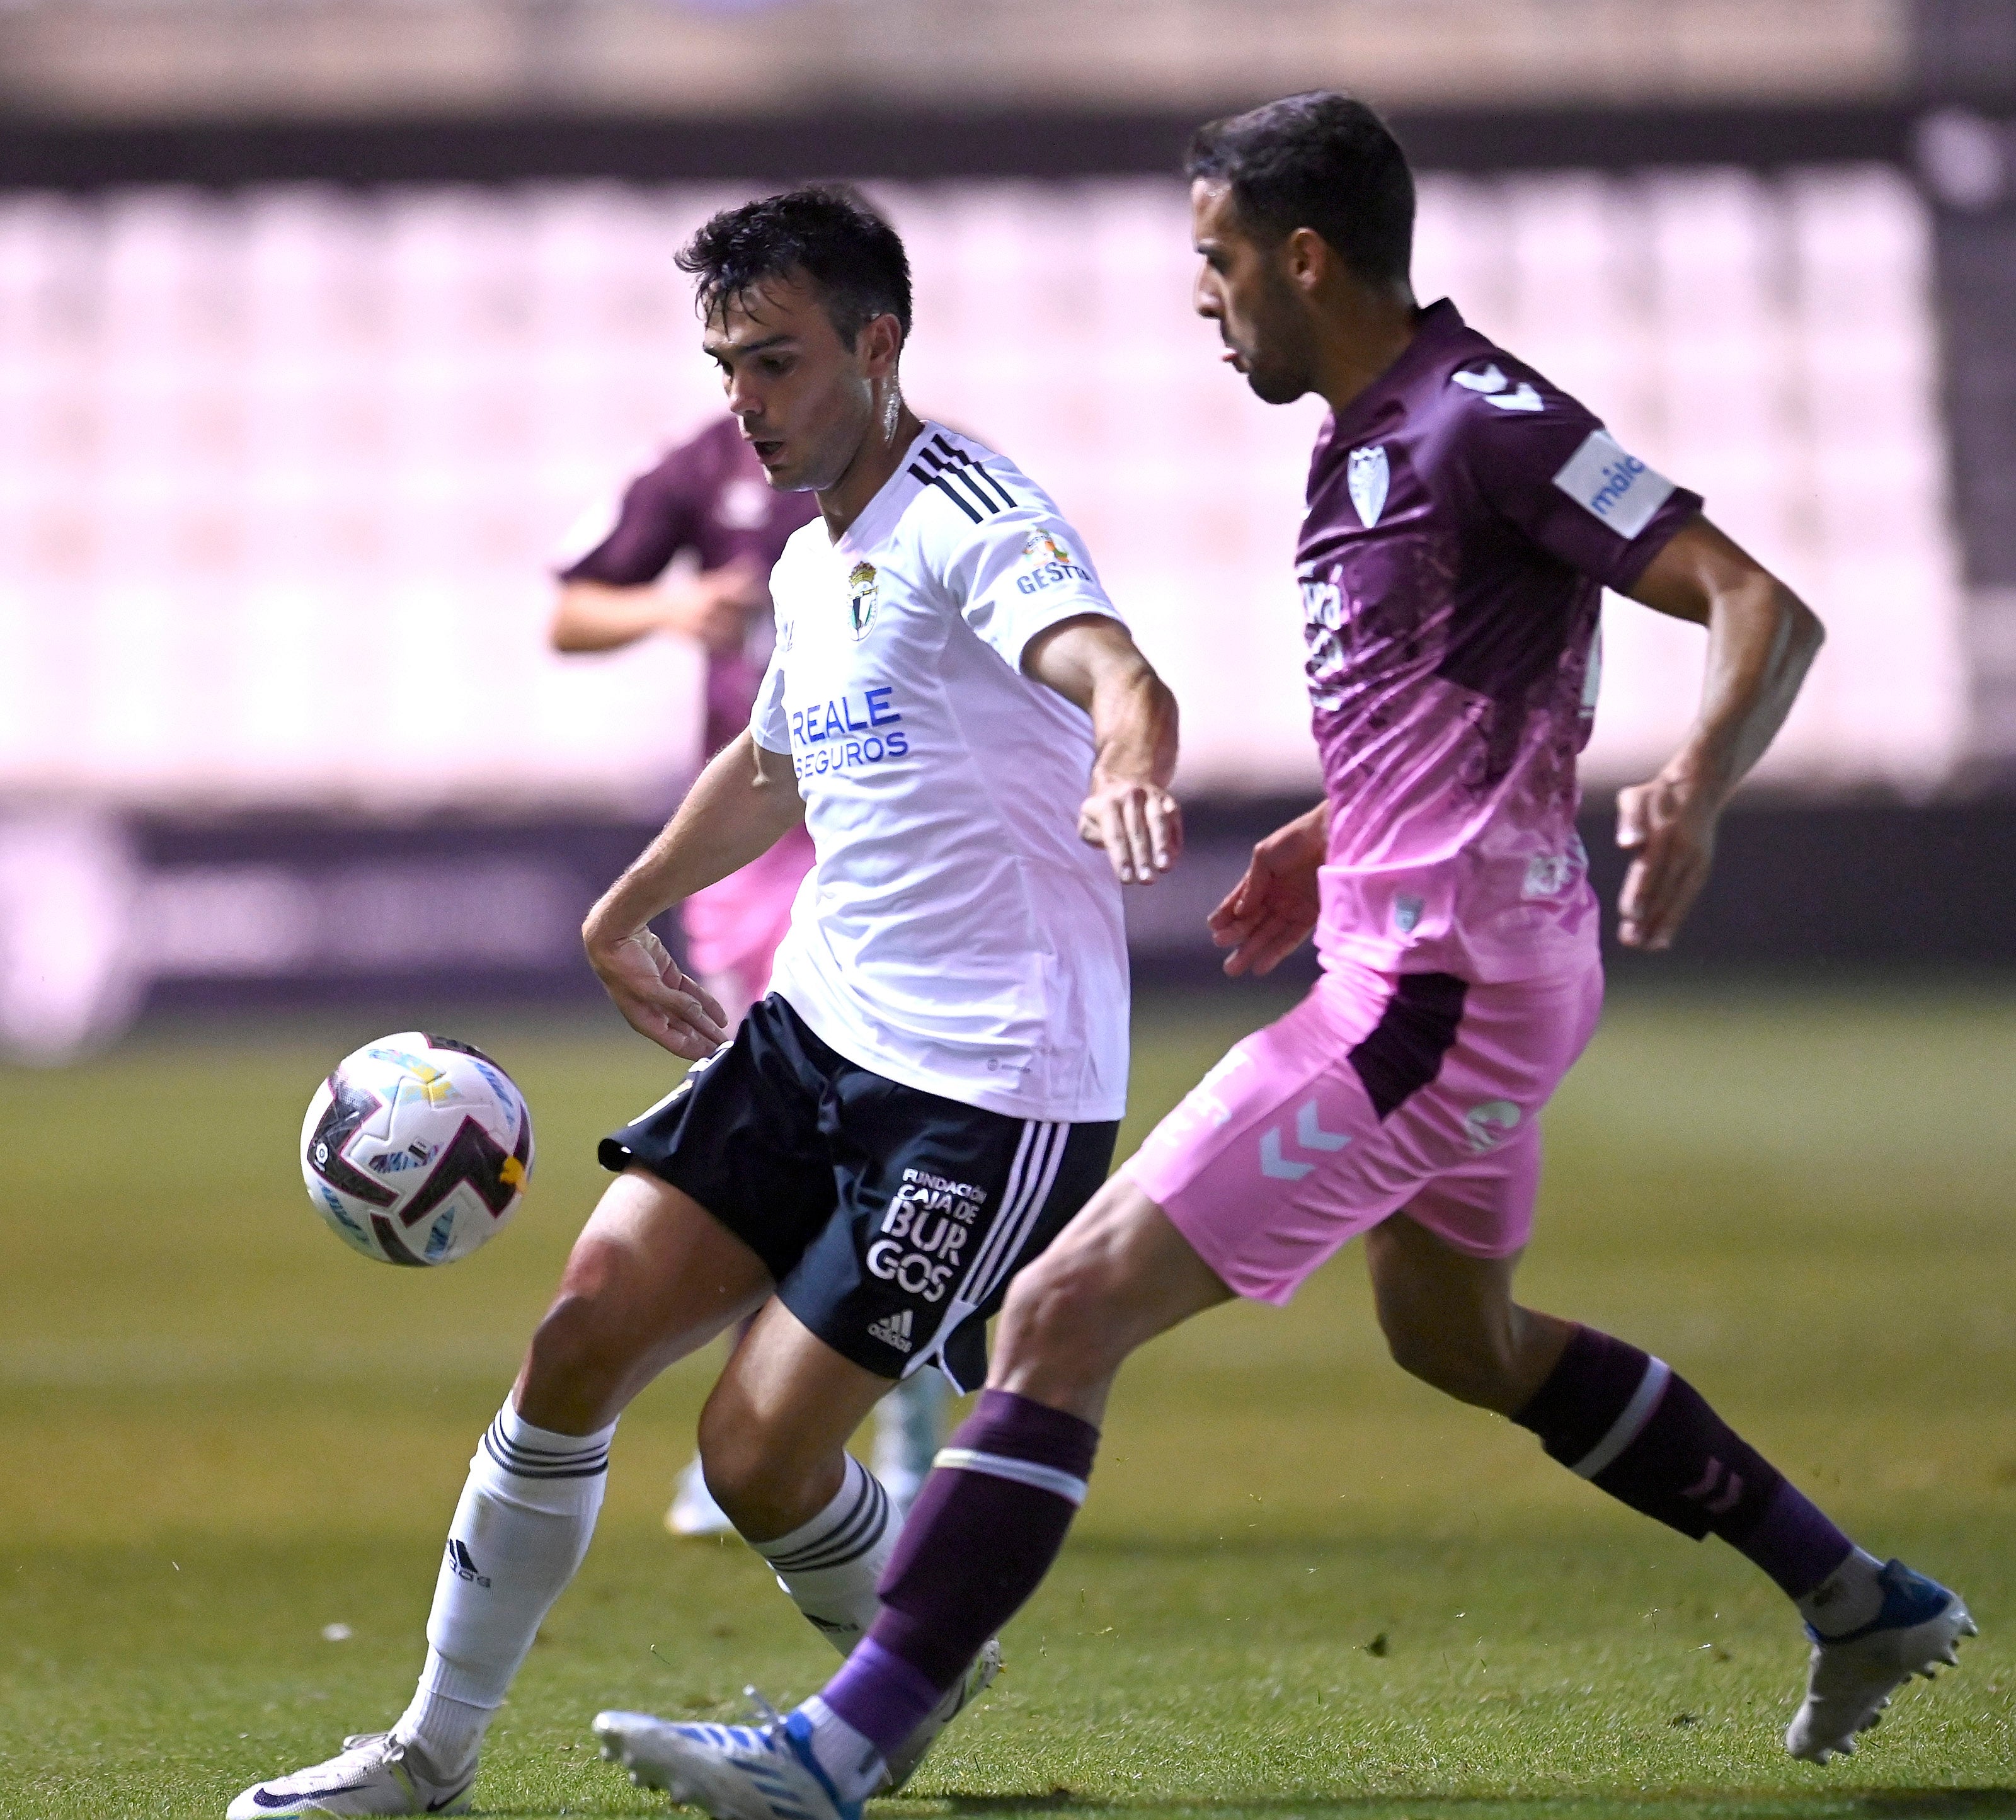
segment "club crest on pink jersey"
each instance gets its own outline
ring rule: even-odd
[[[1352,450],[1348,456],[1347,480],[1349,494],[1363,524],[1367,530],[1377,525],[1389,491],[1390,473],[1388,455],[1383,445],[1371,445]]]

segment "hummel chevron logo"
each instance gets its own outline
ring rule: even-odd
[[[1744,1492],[1744,1481],[1741,1475],[1726,1468],[1719,1459],[1711,1456],[1700,1482],[1681,1494],[1690,1501],[1701,1503],[1712,1515],[1722,1517],[1733,1509]],[[1727,1474],[1727,1484],[1715,1494],[1726,1471]]]
[[[1326,1131],[1319,1124],[1317,1102],[1312,1098],[1299,1107],[1295,1120],[1295,1141],[1302,1149],[1331,1153],[1342,1149],[1352,1141],[1349,1135]],[[1261,1138],[1260,1150],[1263,1174],[1272,1179],[1299,1180],[1313,1171],[1315,1164],[1291,1160],[1283,1155],[1280,1128],[1270,1128]]]
[[[1543,401],[1534,386],[1523,380],[1508,391],[1511,382],[1495,362],[1487,362],[1481,371],[1460,370],[1452,374],[1452,383],[1485,397],[1489,403],[1500,410],[1524,412],[1537,412],[1543,408]]]
[[[906,1354],[913,1349],[913,1315],[911,1310],[905,1309],[869,1324],[866,1330],[868,1336]]]

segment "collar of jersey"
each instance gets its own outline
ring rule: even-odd
[[[908,470],[918,460],[920,450],[933,433],[950,436],[943,426],[926,419],[917,437],[904,451],[895,471],[830,548],[837,554],[855,554],[884,543],[910,495],[920,490],[920,484]],[[894,505],[900,495],[902,502],[891,513],[889,525],[878,527],[876,522],[886,507]]]
[[[1393,362],[1353,401],[1342,415],[1333,417],[1324,446],[1330,451],[1355,444],[1371,421],[1424,371],[1432,367],[1445,354],[1453,340],[1470,331],[1452,300],[1444,297],[1421,312],[1414,336]]]

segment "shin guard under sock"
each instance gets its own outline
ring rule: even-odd
[[[1098,1441],[1098,1430],[1079,1419],[1012,1393],[989,1390],[942,1451],[908,1519],[880,1589],[882,1607],[866,1638],[823,1693],[826,1707],[887,1755],[908,1739],[986,1643],[1031,1595],[1051,1566],[1084,1496]]]
[[[1714,1533],[1749,1557],[1795,1599],[1808,1594],[1846,1559],[1853,1545],[1765,1459],[1726,1425],[1694,1389],[1662,1361],[1609,1336],[1579,1325],[1552,1374],[1513,1420],[1539,1434],[1548,1455],[1624,1503],[1696,1540]]]

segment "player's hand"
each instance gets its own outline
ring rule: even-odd
[[[1315,930],[1319,914],[1318,875],[1326,849],[1320,813],[1298,818],[1256,844],[1243,879],[1210,914],[1207,923],[1216,946],[1231,950],[1222,965],[1226,975],[1265,975],[1299,947]]]
[[[1078,814],[1078,833],[1088,844],[1104,848],[1116,876],[1122,883],[1151,883],[1157,874],[1168,872],[1181,854],[1183,839],[1181,809],[1170,793],[1149,782],[1104,782],[1096,777]]]
[[[751,618],[771,610],[772,602],[763,573],[756,563],[748,557],[738,557],[726,565],[665,586],[663,622],[667,629],[694,639],[715,656],[740,649]]]
[[[619,1010],[634,1029],[675,1055],[693,1062],[706,1059],[729,1038],[724,1009],[696,980],[683,975],[661,941],[648,927],[612,940],[591,929],[584,936],[589,960]]]
[[[1657,951],[1668,949],[1708,877],[1713,856],[1720,804],[1711,793],[1682,776],[1663,773],[1647,783],[1626,788],[1618,796],[1618,845],[1633,856],[1619,895],[1618,939],[1624,946]]]

